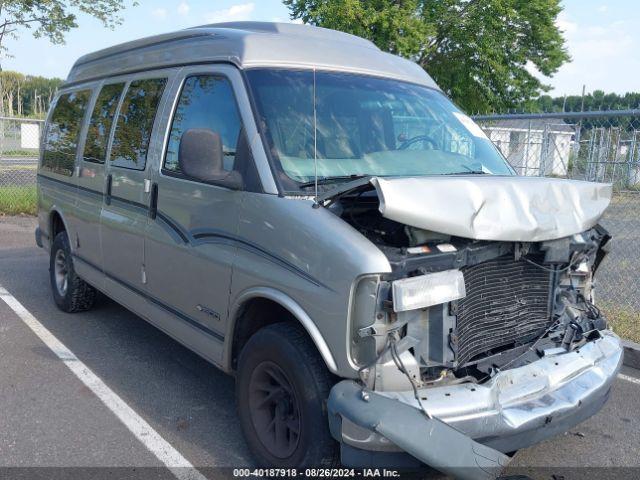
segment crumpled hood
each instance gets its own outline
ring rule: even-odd
[[[476,176],[417,177],[413,178],[374,178],[370,181],[376,188],[380,201],[380,212],[386,218],[411,226],[454,236],[482,240],[505,241],[545,241],[569,236],[587,230],[596,224],[610,203],[612,192],[612,185],[580,181],[537,177]]]

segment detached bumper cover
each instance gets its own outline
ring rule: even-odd
[[[506,455],[476,442],[454,428],[435,418],[430,419],[421,412],[405,404],[400,404],[394,400],[368,391],[363,397],[362,388],[352,381],[344,381],[333,387],[329,400],[329,412],[334,415],[349,410],[350,420],[360,426],[380,434],[420,460],[457,478],[466,479],[495,479],[510,460]],[[359,408],[351,408],[354,404]]]
[[[464,384],[421,389],[419,394],[427,411],[434,417],[484,445],[503,452],[524,448],[568,429],[597,412],[604,403],[622,363],[623,353],[619,338],[610,331],[602,331],[602,337],[573,352],[544,357],[529,365],[501,372],[482,385]],[[344,392],[362,388],[349,379],[336,385],[332,391],[329,406],[333,436],[340,441],[362,450],[389,451],[404,450],[420,460],[436,468],[443,469],[431,463],[432,451],[436,444],[444,442],[426,430],[420,431],[408,423],[406,414],[398,415],[395,422],[385,427],[393,430],[393,438],[372,427],[376,422],[362,422],[362,410],[375,415],[371,410],[371,401],[365,402],[360,395],[346,396]],[[371,398],[385,397],[387,410],[405,411],[407,407],[415,413],[413,418],[416,422],[425,417],[420,411],[412,391],[402,392],[368,392]],[[410,442],[422,444],[419,452],[407,450],[404,437],[417,436]],[[454,452],[459,448],[456,443],[444,443]]]

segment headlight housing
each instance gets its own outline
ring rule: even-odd
[[[466,296],[464,277],[460,270],[449,270],[441,272],[433,273],[394,281],[392,285],[393,307],[395,312],[400,312],[419,309],[460,299]]]

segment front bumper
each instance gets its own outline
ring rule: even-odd
[[[597,412],[606,401],[612,384],[622,364],[623,352],[619,338],[610,331],[601,331],[602,337],[586,344],[576,351],[545,357],[526,366],[500,372],[489,381],[480,385],[471,383],[422,389],[418,391],[425,408],[432,416],[443,421],[476,441],[499,451],[508,452],[527,447],[569,429]],[[358,424],[358,411],[367,408],[368,402],[352,401],[346,405],[344,401],[334,410],[330,410],[330,423],[333,435],[339,441],[359,451],[396,452],[406,450],[364,425]],[[402,409],[410,407],[420,416],[419,407],[412,391],[402,392],[369,392],[370,395],[377,395],[398,401],[394,405]],[[339,391],[339,385],[354,382],[346,379],[335,387],[332,396]],[[398,422],[397,431],[402,431],[407,427]]]

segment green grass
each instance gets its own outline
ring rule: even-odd
[[[37,194],[35,186],[18,186],[0,187],[0,215],[36,215]]]
[[[633,309],[630,307],[625,307],[606,305],[600,305],[599,307],[601,308],[615,333],[621,337],[640,344],[640,311]]]
[[[28,158],[38,157],[40,151],[36,150],[7,150],[2,152],[2,156],[7,158],[14,157],[30,157]]]

